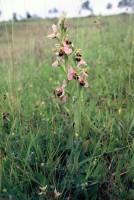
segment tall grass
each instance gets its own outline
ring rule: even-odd
[[[55,58],[52,52],[54,43],[49,41],[46,37],[51,31],[51,25],[58,20],[48,20],[30,21],[26,22],[0,24],[0,28],[1,32],[0,41],[2,48],[0,51],[0,58],[1,62],[0,67],[1,74],[0,85],[0,111],[1,109],[0,128],[0,198],[15,199],[94,199],[134,199],[134,138],[133,87],[133,76],[134,54],[133,49],[134,43],[133,16],[124,15],[107,17],[75,19],[68,19],[67,22],[71,39],[78,48],[82,49],[82,53],[90,68],[88,81],[90,85],[88,89],[84,88],[82,99],[82,113],[81,120],[82,126],[81,133],[74,135],[73,147],[71,141],[74,131],[74,119],[70,102],[76,102],[72,93],[66,103],[61,105],[53,95],[53,90],[62,83],[63,77],[58,69],[53,69],[51,65]],[[102,37],[94,22],[98,19],[102,30]],[[70,85],[69,92],[73,89]]]

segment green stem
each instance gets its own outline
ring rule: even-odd
[[[60,67],[63,72],[67,75],[67,72],[64,66],[60,64]]]
[[[72,134],[71,141],[71,157],[70,159],[72,160],[70,160],[72,164],[74,161],[74,144],[75,134],[81,134],[81,129],[82,131],[81,124],[81,96],[82,98],[81,93],[81,88],[78,84],[77,89],[77,99],[74,105],[74,110],[73,108],[74,116],[74,133]]]
[[[74,106],[74,120],[75,124],[74,129],[75,127],[75,133],[76,133],[80,134],[81,132],[81,90],[80,86],[78,86],[77,93],[77,100]]]
[[[67,71],[68,67],[68,57],[65,53],[65,68]]]
[[[1,157],[0,159],[0,193],[2,189],[2,159]],[[2,154],[1,151],[0,149],[0,154]],[[2,157],[2,155],[0,156]]]

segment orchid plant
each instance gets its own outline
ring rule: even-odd
[[[58,25],[53,24],[52,27],[53,33],[49,34],[47,37],[58,42],[59,43],[55,45],[56,47],[56,60],[53,62],[52,67],[57,68],[55,67],[60,67],[65,74],[65,78],[61,87],[55,89],[54,93],[57,98],[63,103],[67,103],[66,102],[68,98],[66,95],[66,89],[68,84],[74,79],[78,93],[77,94],[77,102],[79,103],[75,103],[74,112],[74,121],[75,133],[79,134],[80,130],[81,116],[80,118],[81,113],[80,112],[78,113],[80,106],[81,102],[80,101],[80,93],[82,89],[82,87],[86,87],[86,89],[89,85],[87,81],[86,80],[88,76],[87,68],[87,64],[84,60],[80,50],[79,49],[75,49],[73,44],[71,40],[69,39],[68,30],[65,21],[66,17],[65,14],[59,19]],[[70,63],[74,63],[71,66]]]

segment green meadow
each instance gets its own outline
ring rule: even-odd
[[[67,19],[66,22],[69,36],[75,47],[80,50],[87,64],[88,72],[87,80],[89,84],[89,88],[82,87],[81,100],[80,106],[76,108],[77,101],[75,84],[76,80],[71,80],[65,91],[68,97],[66,103],[61,103],[58,98],[54,95],[55,88],[59,87],[67,78],[61,71],[59,67],[53,69],[52,64],[56,58],[54,51],[56,41],[45,37],[52,32],[52,24],[57,24],[58,19],[32,20],[20,22],[0,22],[0,29],[0,120],[0,200],[8,199],[13,200],[91,200],[134,200],[134,15],[117,15],[119,16],[99,17],[92,17],[72,19]],[[76,133],[74,120],[79,115],[81,116],[79,120],[81,124],[80,131]]]

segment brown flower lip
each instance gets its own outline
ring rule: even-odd
[[[76,57],[82,57],[82,55],[78,52],[76,52],[75,56],[76,54]]]
[[[78,50],[75,55],[75,59],[78,63],[79,62],[82,60],[82,56]]]
[[[81,80],[80,85],[83,86],[85,85],[85,81],[83,80]]]
[[[65,41],[67,45],[71,45],[72,43],[70,40],[66,39]]]
[[[75,57],[75,59],[78,63],[79,62],[81,61],[81,57]]]
[[[73,78],[73,79],[78,80],[79,80],[79,77],[77,73],[75,72],[74,71]]]
[[[54,95],[60,97],[63,93],[64,92],[60,89],[56,89],[54,92]]]
[[[59,52],[59,57],[62,57],[65,53],[63,49],[61,48]]]
[[[55,91],[54,89],[54,95],[59,97],[59,98],[63,96],[65,92],[64,90],[67,85],[66,80],[64,80],[62,86],[61,87],[56,89]]]

